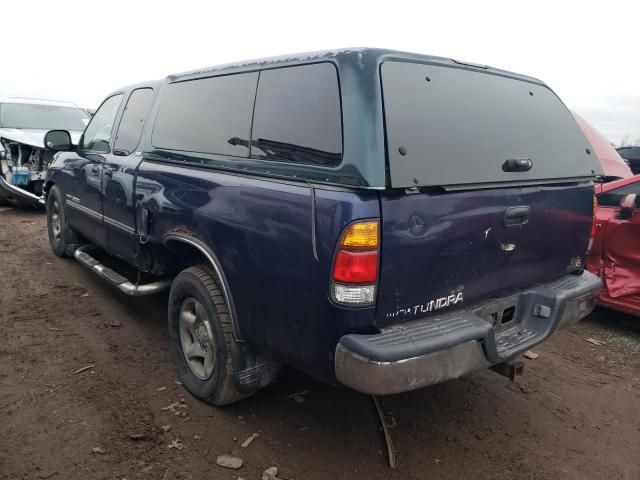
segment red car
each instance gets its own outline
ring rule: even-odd
[[[591,125],[573,111],[572,113],[577,123],[589,142],[604,172],[604,177],[602,180],[606,182],[623,178],[627,178],[633,176],[632,171],[624,160],[605,138]]]
[[[604,286],[600,294],[600,305],[640,317],[640,210],[640,175],[632,177],[595,185],[595,192],[598,204],[594,220],[593,243],[587,258],[587,269],[602,278]]]
[[[635,216],[635,209],[640,206],[640,175],[635,177],[628,166],[616,151],[598,131],[574,112],[574,117],[590,144],[605,174],[602,180],[610,183],[599,183],[595,185],[595,193],[599,207],[596,209],[592,239],[593,243],[587,258],[587,269],[602,278],[604,286],[600,294],[600,304],[613,309],[640,316],[640,229],[640,213]]]

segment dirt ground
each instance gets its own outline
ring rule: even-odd
[[[220,409],[196,401],[177,382],[170,356],[166,328],[166,296],[140,299],[127,298],[73,260],[60,260],[49,251],[43,213],[2,210],[0,220],[0,479],[259,479],[265,468],[277,465],[281,479],[450,479],[473,478],[502,479],[640,479],[640,319],[602,310],[533,350],[540,356],[525,363],[525,375],[515,384],[493,372],[484,372],[424,390],[385,398],[386,408],[394,413],[397,425],[391,432],[397,451],[398,469],[388,469],[384,442],[370,397],[325,385],[289,369],[275,385],[236,405]],[[215,462],[219,454],[235,454],[245,461],[238,472],[221,468]],[[240,446],[253,433],[260,434],[246,449]],[[302,404],[290,395],[306,391]],[[604,345],[588,343],[587,338],[599,339]]]

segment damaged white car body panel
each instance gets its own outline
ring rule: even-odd
[[[48,130],[27,130],[8,128],[0,128],[0,138],[6,139],[27,145],[39,148],[45,148],[44,141],[44,137]],[[70,132],[74,144],[77,144],[81,136],[82,132]]]
[[[53,153],[45,148],[44,137],[49,130],[61,129],[70,131],[73,143],[77,144],[89,119],[89,114],[72,103],[34,99],[0,97],[0,203],[8,203],[23,208],[43,206],[42,191],[46,170],[53,158]]]

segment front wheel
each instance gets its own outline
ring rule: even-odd
[[[47,213],[47,226],[49,242],[52,250],[54,254],[60,257],[72,257],[74,249],[78,244],[78,240],[77,236],[69,226],[65,208],[62,199],[62,195],[60,189],[54,185],[50,190],[47,197],[46,207]]]
[[[170,340],[179,377],[186,389],[200,400],[219,406],[233,403],[249,395],[238,391],[235,381],[236,373],[234,369],[232,354],[232,327],[228,306],[218,286],[215,275],[207,266],[194,266],[182,271],[174,280],[170,291],[168,313]]]

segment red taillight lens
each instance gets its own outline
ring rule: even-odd
[[[378,267],[378,250],[361,252],[341,250],[337,253],[334,264],[333,279],[338,282],[351,284],[358,283],[374,283],[377,281]]]

